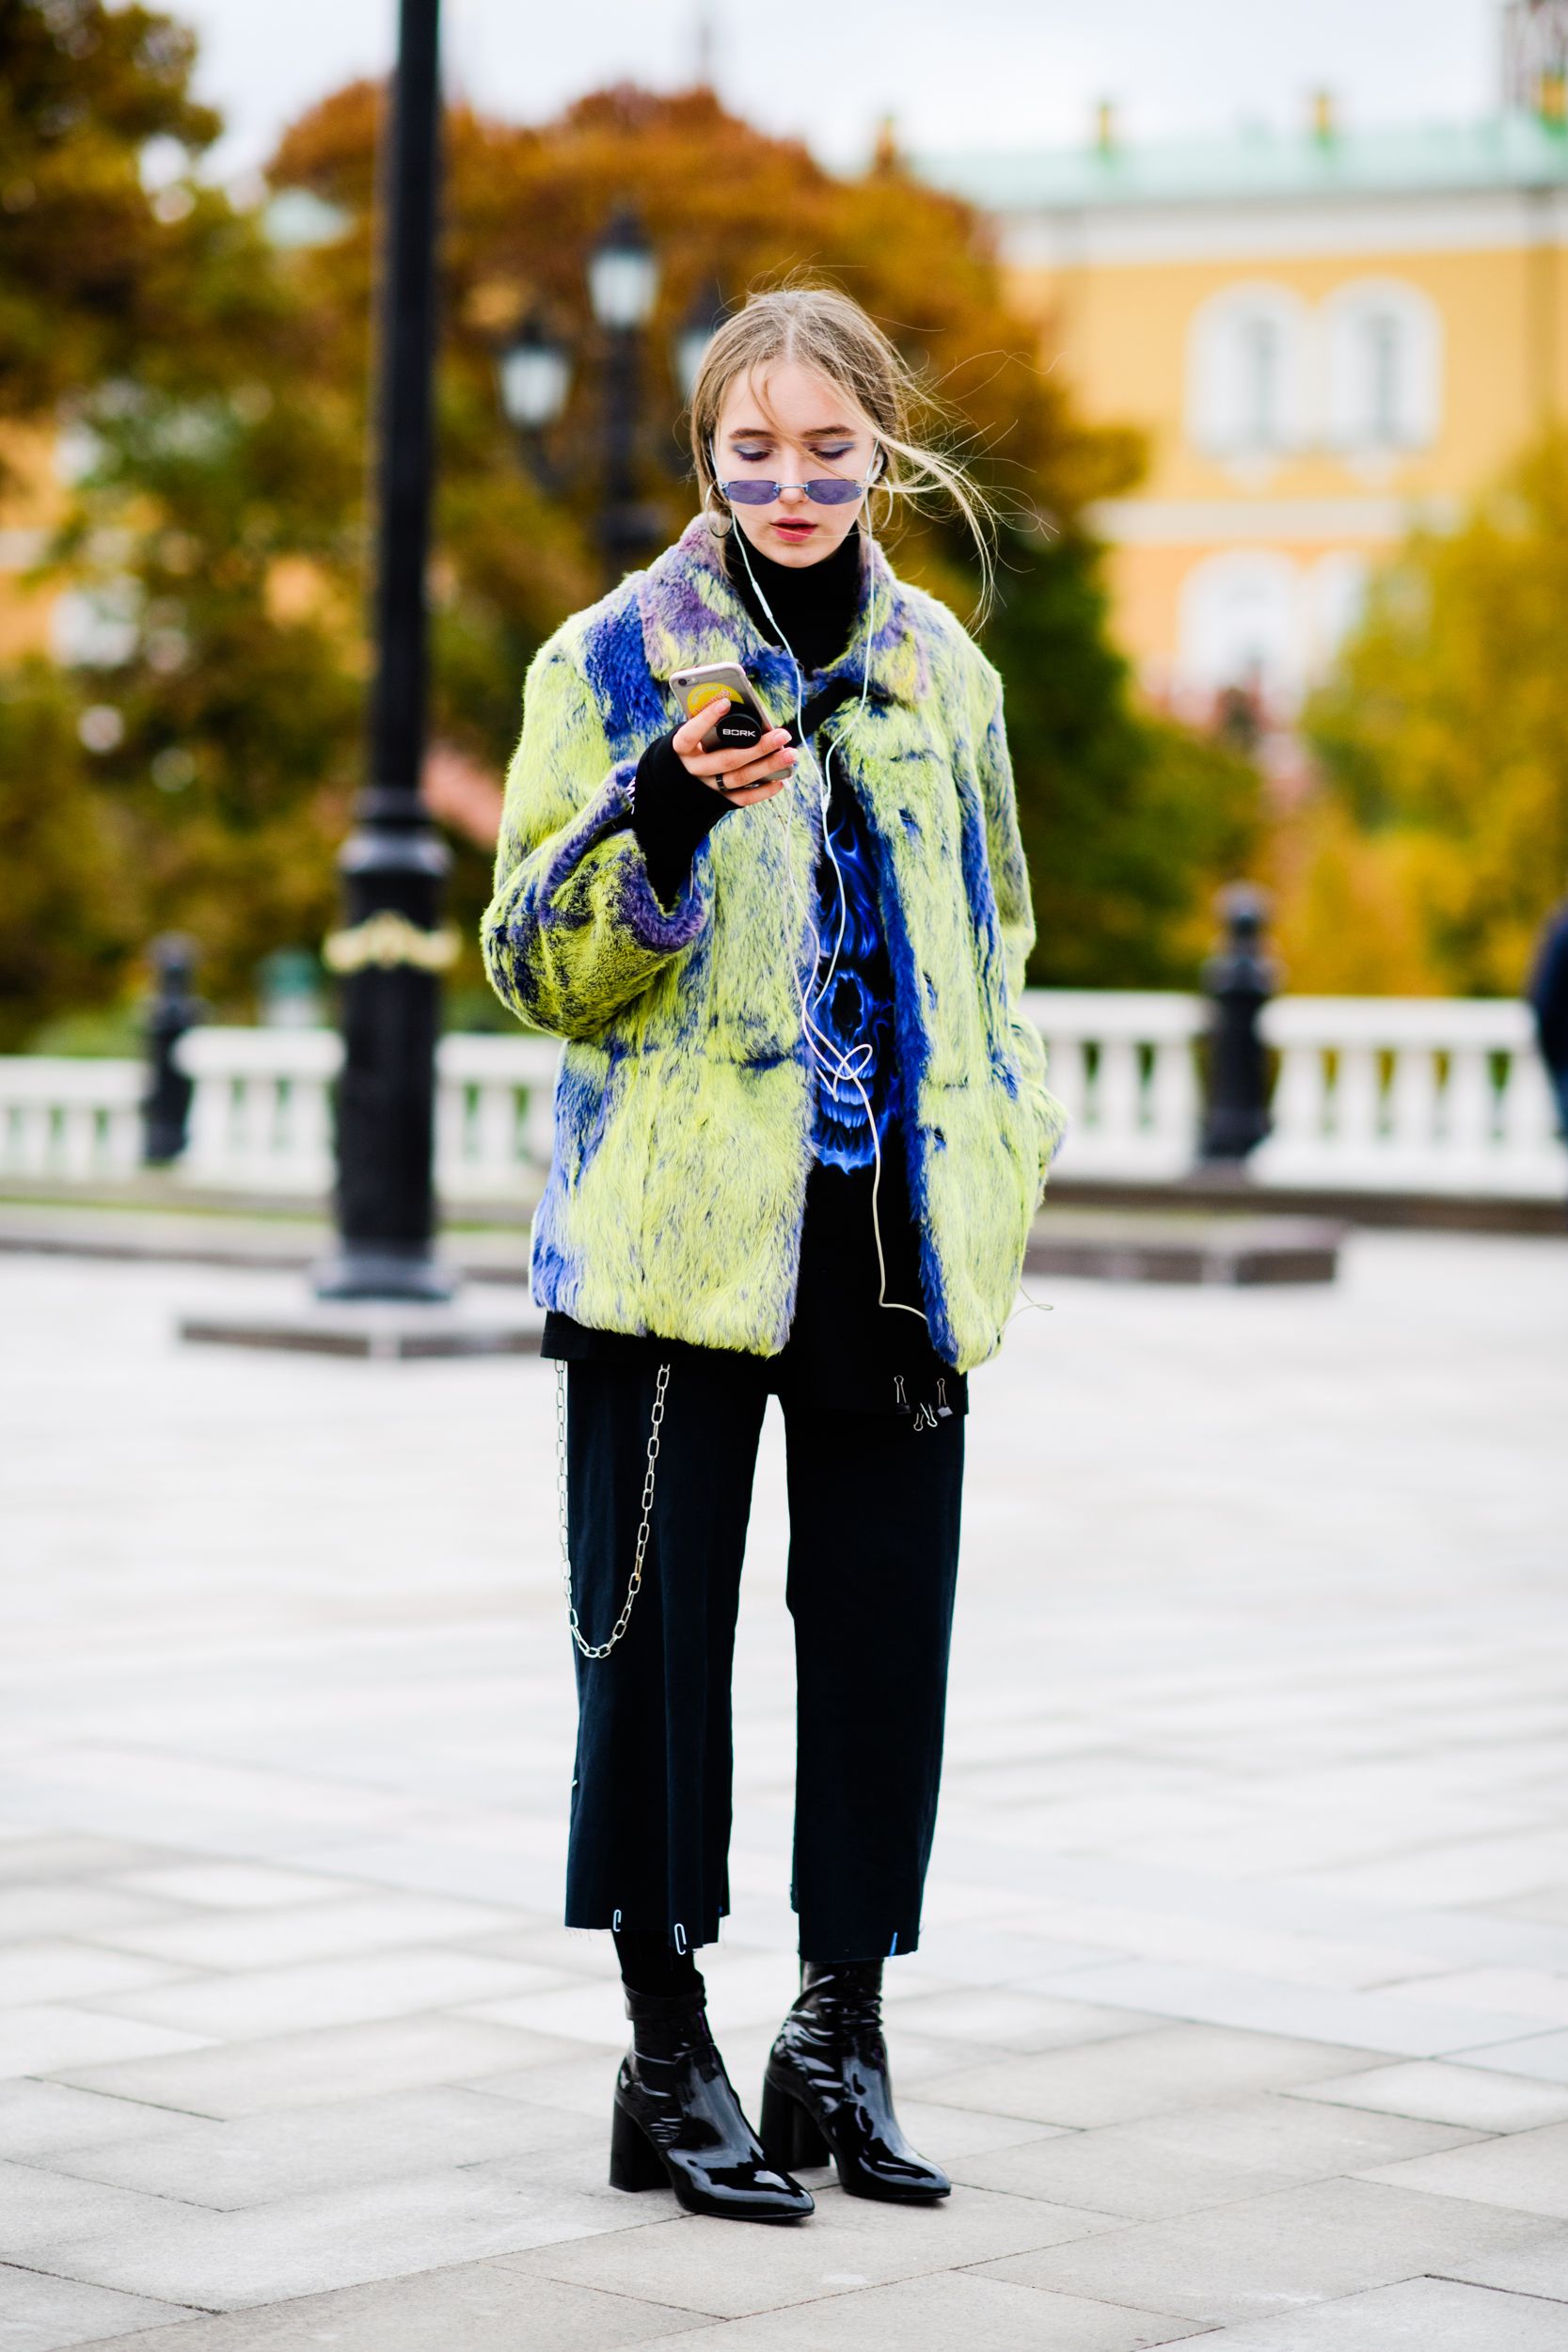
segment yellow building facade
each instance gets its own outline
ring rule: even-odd
[[[1418,520],[1442,528],[1548,421],[1568,419],[1568,145],[1560,72],[1538,81],[1538,103],[1470,125],[1380,133],[1339,130],[1323,100],[1296,137],[1263,133],[1141,149],[1119,142],[1108,119],[1085,151],[946,162],[928,175],[982,204],[995,216],[1014,300],[1039,323],[1043,364],[1063,373],[1088,418],[1141,429],[1148,469],[1132,493],[1103,503],[1093,518],[1108,545],[1117,631],[1154,699],[1200,717],[1230,688],[1254,692],[1268,715],[1287,723],[1357,612],[1370,567]]]

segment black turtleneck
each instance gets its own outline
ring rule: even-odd
[[[786,644],[804,675],[819,671],[840,656],[848,644],[861,592],[862,534],[853,529],[828,556],[813,565],[784,566],[750,544],[739,548],[734,532],[722,545],[725,572],[759,632],[770,644]],[[688,881],[693,852],[733,804],[701,780],[690,775],[673,750],[673,728],[648,747],[639,763],[634,790],[633,831],[642,850],[653,887],[663,905],[673,906]]]
[[[724,562],[727,574],[762,635],[777,644],[781,634],[804,674],[822,670],[847,649],[860,596],[862,534],[853,529],[825,559],[808,566],[785,566],[749,543],[738,547],[734,532],[724,543]],[[779,627],[770,626],[762,600],[765,596]]]

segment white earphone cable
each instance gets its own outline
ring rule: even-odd
[[[744,531],[736,525],[731,535],[738,542],[748,578],[763,611],[790,659],[796,683],[796,729],[801,753],[810,759],[817,778],[822,846],[837,882],[839,901],[838,933],[825,973],[822,969],[823,943],[798,875],[786,830],[785,865],[792,902],[814,949],[816,982],[802,987],[798,970],[794,975],[807,1051],[820,1076],[833,1086],[847,1081],[854,1087],[865,1114],[873,1152],[872,1224],[879,1271],[879,1308],[910,1313],[929,1326],[923,1309],[887,1297],[887,1270],[879,1215],[883,1155],[876,1115],[863,1075],[875,1057],[875,1045],[864,1038],[846,1052],[824,1031],[814,1017],[832,981],[847,930],[847,889],[830,834],[831,762],[838,742],[831,742],[825,763],[819,761],[804,736],[804,678],[789,640],[770,607],[752,565]],[[871,654],[876,624],[877,580],[873,564],[867,613],[863,681],[857,710],[863,717],[869,696]],[[867,510],[865,536],[875,547]]]

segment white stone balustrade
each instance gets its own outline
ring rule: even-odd
[[[1023,1005],[1046,1041],[1049,1088],[1069,1112],[1069,1126],[1054,1166],[1065,1176],[1159,1183],[1184,1174],[1193,1164],[1201,1111],[1195,1048],[1206,1024],[1207,1007],[1201,995],[1157,992],[1110,992],[1029,989]]]
[[[179,1166],[183,1179],[203,1188],[272,1189],[296,1195],[325,1192],[332,1179],[331,1089],[341,1060],[339,1035],[331,1030],[232,1029],[214,1026],[191,1031],[178,1048],[178,1058],[196,1082],[188,1149]],[[436,1182],[444,1200],[502,1201],[531,1189],[531,1178],[548,1165],[551,1146],[551,1100],[560,1047],[546,1037],[451,1034],[442,1039],[437,1053]]]
[[[456,1203],[467,1200],[501,1200],[515,1194],[549,1166],[553,1136],[553,1089],[561,1048],[551,1038],[519,1035],[451,1034],[442,1040],[437,1057],[436,1171],[442,1199]]]
[[[341,1039],[333,1029],[211,1026],[190,1030],[176,1047],[176,1061],[195,1082],[186,1150],[177,1167],[181,1179],[202,1188],[316,1195],[329,1188],[332,1177],[331,1089],[341,1061]]]
[[[1525,1005],[1513,1001],[1283,997],[1265,1009],[1264,1032],[1279,1061],[1272,1134],[1248,1167],[1259,1186],[1463,1194],[1494,1199],[1560,1199],[1568,1194],[1568,1161]],[[1198,1053],[1208,1009],[1201,996],[1175,993],[1029,990],[1023,1005],[1047,1043],[1050,1084],[1071,1121],[1055,1167],[1061,1177],[1157,1184],[1188,1173],[1196,1158],[1201,1114]],[[188,1148],[176,1180],[208,1191],[321,1198],[331,1185],[331,1091],[341,1056],[335,1031],[210,1027],[191,1031],[178,1051],[195,1084]],[[560,1049],[550,1039],[523,1035],[450,1034],[438,1047],[436,1184],[449,1205],[523,1200],[535,1189],[550,1152],[552,1088]],[[138,1167],[144,1072],[136,1061],[21,1057],[0,1058],[0,1176],[14,1182],[99,1182],[127,1178]]]
[[[1529,1009],[1521,1001],[1284,996],[1265,1008],[1261,1029],[1280,1058],[1272,1104],[1274,1132],[1252,1157],[1251,1171],[1259,1184],[1517,1198],[1561,1198],[1568,1189],[1568,1153],[1559,1136],[1555,1101],[1537,1052]]]
[[[133,1060],[40,1056],[0,1057],[0,1173],[12,1179],[79,1182],[125,1178],[137,1168],[141,1150],[140,1104],[148,1083],[142,1064]]]

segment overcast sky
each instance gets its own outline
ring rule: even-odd
[[[445,0],[448,73],[477,104],[515,120],[544,119],[582,91],[623,77],[667,88],[693,81],[705,15],[717,86],[727,103],[767,130],[805,136],[826,162],[844,167],[863,160],[880,115],[895,116],[902,145],[923,151],[1069,141],[1084,136],[1099,97],[1114,98],[1130,136],[1228,128],[1239,120],[1295,124],[1315,84],[1329,86],[1356,122],[1462,118],[1490,109],[1497,91],[1497,0],[791,0],[775,13],[724,0],[568,0],[539,8],[520,0]],[[392,53],[397,0],[165,0],[203,35],[202,94],[222,108],[232,129],[218,162],[235,171],[262,160],[282,123],[348,77],[384,72]]]

